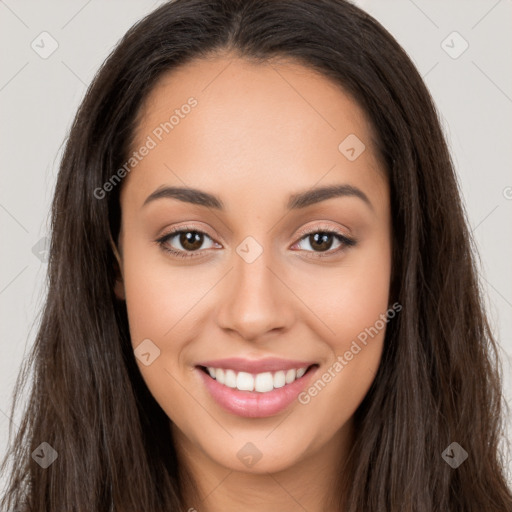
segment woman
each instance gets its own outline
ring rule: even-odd
[[[9,453],[17,459],[3,506],[24,510],[214,511],[227,510],[429,511],[512,510],[512,498],[499,452],[503,403],[496,349],[479,292],[471,240],[452,165],[432,100],[415,67],[390,34],[364,12],[344,0],[296,1],[177,0],[164,5],[130,29],[94,79],[72,127],[57,182],[53,208],[48,297],[33,353],[19,379],[22,383],[33,363],[35,379],[23,422]]]

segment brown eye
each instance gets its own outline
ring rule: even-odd
[[[181,245],[185,250],[190,251],[195,251],[201,248],[203,241],[204,237],[202,233],[195,231],[182,231],[179,235],[179,241]]]
[[[308,235],[310,246],[314,249],[322,252],[326,251],[330,249],[333,243],[334,235],[331,233],[325,233],[319,232],[309,235]]]
[[[202,249],[208,249],[213,247],[213,241],[207,234],[199,230],[185,227],[174,231],[158,239],[157,242],[161,247],[164,250],[172,255],[185,258],[198,256]],[[204,247],[205,240],[210,240],[212,244],[208,247]]]
[[[349,247],[356,245],[356,241],[336,231],[328,229],[318,229],[315,231],[307,232],[302,234],[303,236],[297,244],[300,249],[306,250],[308,252],[318,253],[317,257],[329,256],[334,255]],[[338,244],[332,251],[331,249],[336,241]],[[306,245],[306,247],[301,247],[301,244]]]

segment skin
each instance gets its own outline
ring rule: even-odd
[[[360,107],[333,82],[309,69],[283,60],[269,64],[255,64],[230,54],[190,63],[165,75],[151,92],[141,110],[133,150],[139,148],[156,127],[192,96],[199,102],[124,178],[121,194],[122,224],[118,242],[121,274],[116,286],[117,297],[126,300],[133,348],[149,338],[161,352],[148,367],[137,360],[144,381],[170,419],[180,459],[198,486],[198,494],[186,487],[187,507],[202,511],[246,510],[315,511],[337,510],[332,503],[340,465],[354,441],[353,414],[369,390],[381,360],[385,327],[305,406],[297,401],[280,414],[266,418],[243,418],[225,411],[212,399],[194,367],[199,361],[236,356],[255,360],[270,356],[318,362],[317,377],[333,366],[336,356],[344,354],[361,331],[374,324],[388,308],[391,265],[391,221],[388,183],[376,153],[372,128]],[[289,195],[330,184],[349,184],[362,190],[373,206],[354,196],[332,198],[297,211],[286,211]],[[155,241],[171,229],[186,226],[207,233],[194,258],[184,259],[168,254]],[[161,185],[194,187],[218,196],[225,205],[225,212],[164,197],[142,206],[147,197]],[[356,245],[336,252],[342,245],[334,237],[326,255],[310,237],[298,234],[303,227],[316,233],[327,227],[358,241]],[[355,134],[367,147],[355,161],[348,160],[337,147],[349,134]],[[255,239],[264,252],[250,264],[235,251],[248,235]],[[236,454],[249,441],[263,456],[250,468],[240,461]],[[178,235],[166,242],[169,247],[186,252]]]

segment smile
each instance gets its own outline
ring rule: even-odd
[[[304,361],[295,361],[273,358],[257,360],[251,360],[240,358],[230,358],[214,361],[204,361],[194,366],[208,395],[223,409],[235,415],[250,418],[260,418],[273,416],[282,412],[297,401],[298,395],[310,382],[319,367],[319,363]]]
[[[237,372],[232,369],[225,369],[221,368],[207,367],[206,369],[210,376],[219,383],[230,388],[235,388],[241,391],[255,391],[261,393],[266,393],[285,386],[292,383],[303,376],[309,367],[303,367],[295,369],[281,370],[273,372],[265,372],[254,374],[242,371]]]

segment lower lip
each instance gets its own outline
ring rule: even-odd
[[[294,382],[268,392],[263,393],[252,391],[241,391],[235,388],[231,388],[219,383],[218,381],[212,378],[199,368],[196,368],[209,392],[217,404],[229,412],[236,415],[249,418],[262,418],[277,415],[288,407],[297,397],[300,393],[307,385],[318,368],[319,367],[315,366],[309,370],[300,378],[295,380]]]

